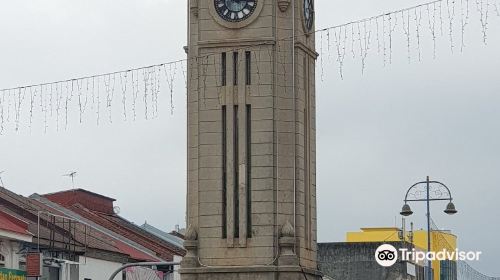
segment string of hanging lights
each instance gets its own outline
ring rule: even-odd
[[[465,261],[457,261],[456,264],[457,278],[455,279],[462,280],[500,280],[500,277],[491,277],[484,274],[475,269],[471,266]],[[436,245],[437,248],[444,248],[450,252],[454,251],[456,246],[452,246],[446,238],[441,234],[433,234],[433,241]],[[436,232],[442,231],[431,218],[431,227],[432,231],[438,231]]]
[[[350,22],[335,26],[317,30],[316,33],[326,33],[326,42],[320,41],[320,55],[324,55],[323,50],[323,44],[327,44],[328,51],[333,46],[336,50],[336,60],[339,70],[340,78],[344,77],[345,60],[347,51],[351,53],[353,59],[359,57],[361,68],[361,74],[365,73],[368,55],[372,49],[372,35],[376,37],[375,41],[377,54],[382,55],[383,67],[393,62],[395,36],[399,33],[403,35],[406,49],[408,62],[412,62],[413,55],[418,62],[423,60],[423,41],[426,36],[432,40],[432,55],[435,60],[437,53],[437,41],[440,37],[447,38],[451,52],[455,52],[457,41],[460,41],[460,51],[464,51],[467,27],[471,22],[471,14],[475,11],[482,31],[483,43],[488,44],[488,28],[492,13],[500,17],[498,10],[500,5],[498,0],[493,3],[489,0],[438,0],[356,21]],[[359,47],[356,47],[355,41],[359,41]]]
[[[170,112],[174,111],[174,93],[178,87],[184,91],[189,80],[199,80],[201,98],[205,99],[207,89],[213,82],[220,89],[220,81],[212,76],[208,78],[208,73],[218,73],[221,59],[219,53],[210,53],[171,62],[65,80],[11,88],[0,89],[0,135],[9,129],[18,131],[25,125],[31,130],[35,122],[40,123],[46,133],[51,126],[58,130],[67,129],[71,121],[82,123],[92,116],[98,126],[106,119],[111,124],[116,116],[115,111],[120,107],[122,119],[134,121],[142,114],[144,119],[153,119],[159,116],[159,101],[165,91],[170,97]],[[437,58],[437,38],[448,38],[450,51],[454,52],[456,42],[460,41],[460,51],[465,50],[466,31],[474,11],[480,25],[484,44],[488,43],[488,28],[492,14],[500,17],[500,0],[438,0],[411,7],[313,31],[317,36],[320,55],[321,79],[324,78],[324,62],[334,57],[341,80],[345,75],[344,68],[348,59],[357,60],[361,66],[361,73],[365,75],[370,55],[376,54],[380,56],[384,66],[393,64],[396,35],[402,35],[408,62],[423,60],[423,45],[426,35],[432,42],[432,57]],[[257,43],[244,48],[253,47],[256,67],[252,67],[252,74],[260,81],[259,69],[268,63],[272,63],[273,55],[269,43]],[[274,47],[278,53],[277,58],[285,60],[279,42],[292,40],[293,37],[277,38],[277,43]],[[188,64],[201,66],[199,71],[187,73]],[[184,84],[179,87],[175,84],[180,80],[184,80]]]

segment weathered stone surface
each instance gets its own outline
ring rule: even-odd
[[[314,69],[316,56],[314,34],[306,36],[301,17],[292,18],[293,9],[300,16],[303,8],[300,1],[279,0],[258,0],[255,14],[245,21],[233,23],[224,21],[214,12],[214,0],[189,0],[188,91],[188,144],[188,196],[187,223],[197,226],[197,240],[188,244],[193,251],[182,265],[183,279],[293,279],[319,279],[316,270],[316,223],[315,99]],[[246,74],[247,50],[250,54],[251,84],[247,85]],[[222,53],[226,54],[225,85],[222,78]],[[292,45],[290,40],[281,40],[292,36],[295,24],[296,45]],[[286,221],[287,236],[279,236]]]
[[[352,280],[397,280],[410,279],[408,280],[424,279],[424,274],[423,267],[417,266],[417,274],[418,278],[407,274],[407,266],[406,262],[399,262],[390,268],[386,268],[379,265],[374,258],[374,254],[377,248],[384,243],[373,242],[369,243],[325,243],[319,244],[318,258],[320,270],[327,276],[333,279]],[[402,242],[389,243],[398,249],[402,246]],[[409,243],[403,246],[411,246]]]
[[[185,280],[318,280],[322,279],[320,274],[306,269],[302,270],[299,266],[284,266],[280,267],[271,265],[269,266],[243,267],[209,267],[194,269],[181,269],[182,279]]]

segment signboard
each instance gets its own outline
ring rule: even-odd
[[[26,280],[26,272],[17,270],[8,269],[0,268],[0,280]]]
[[[26,267],[27,277],[40,277],[42,276],[43,266],[43,259],[42,254],[38,253],[28,253],[26,257]]]
[[[416,276],[414,277],[418,276],[416,274],[416,268],[415,264],[407,262],[407,274],[411,276]]]

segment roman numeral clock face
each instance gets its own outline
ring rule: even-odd
[[[257,5],[257,0],[214,0],[215,8],[219,16],[225,20],[231,22],[240,22],[246,19],[252,15]]]
[[[304,0],[304,5],[303,9],[304,15],[304,24],[307,31],[311,31],[313,26],[314,20],[314,7],[313,0]]]

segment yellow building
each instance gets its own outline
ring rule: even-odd
[[[346,238],[347,243],[366,242],[396,242],[405,241],[413,244],[417,250],[427,251],[427,231],[419,230],[413,232],[403,232],[400,228],[394,227],[382,227],[378,228],[361,228],[361,231],[357,232],[348,232]],[[433,253],[445,250],[451,252],[455,251],[457,248],[457,237],[448,231],[433,231],[431,234],[431,245]],[[446,280],[441,271],[443,263],[439,261],[434,261],[432,265],[434,272],[434,280]]]

